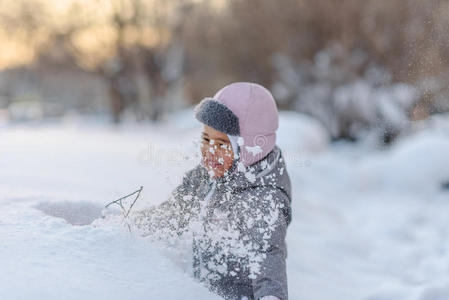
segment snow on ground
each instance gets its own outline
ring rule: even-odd
[[[296,287],[289,291],[293,299],[361,299],[366,300],[399,299],[428,300],[448,299],[449,281],[449,220],[446,215],[449,210],[449,189],[443,189],[444,183],[449,181],[449,133],[443,134],[424,132],[407,139],[387,151],[370,153],[356,153],[335,146],[331,152],[311,160],[311,167],[302,169],[289,167],[294,183],[294,221],[289,229],[289,282]]]
[[[61,219],[48,216],[29,205],[38,199],[3,199],[0,214],[0,233],[2,244],[0,251],[1,274],[0,279],[0,299],[143,299],[215,299],[208,291],[192,281],[187,275],[177,270],[174,264],[143,241],[133,238],[119,227],[114,230],[110,228],[94,228],[90,226],[73,226]]]
[[[103,205],[144,185],[144,191],[137,205],[141,207],[162,202],[181,179],[183,172],[198,163],[194,141],[198,138],[200,126],[175,126],[123,125],[116,128],[92,122],[78,122],[48,123],[37,126],[5,126],[0,132],[0,299],[215,299],[212,295],[193,280],[178,264],[143,238],[132,237],[121,225],[96,226],[87,225],[99,216]],[[290,299],[319,300],[438,300],[448,299],[449,291],[449,187],[445,188],[449,178],[449,133],[443,130],[423,129],[386,150],[367,150],[359,145],[335,144],[314,155],[304,152],[300,142],[305,140],[318,141],[308,136],[301,139],[307,130],[301,130],[301,124],[320,133],[319,128],[306,120],[295,121],[292,114],[285,118],[281,113],[280,146],[286,148],[285,155],[293,186],[293,220],[288,231],[288,271]],[[301,141],[288,141],[288,135]]]
[[[35,129],[26,127],[8,128],[0,131],[0,239],[0,300],[31,299],[214,299],[219,298],[212,295],[147,242],[132,237],[121,227],[111,227],[75,226],[71,224],[88,224],[99,217],[102,206],[144,185],[143,199],[155,203],[163,201],[182,175],[182,171],[175,171],[182,163],[182,170],[186,167],[185,160],[178,155],[179,149],[156,127],[148,131],[136,128],[122,129],[68,125],[46,125]]]

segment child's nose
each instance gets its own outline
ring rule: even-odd
[[[214,157],[214,150],[215,150],[212,146],[208,146],[206,149],[206,158],[211,159]]]

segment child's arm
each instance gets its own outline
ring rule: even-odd
[[[187,172],[184,176],[182,183],[172,191],[169,198],[162,203],[137,212],[133,214],[133,222],[143,236],[151,235],[151,236],[164,239],[182,234],[187,226],[192,216],[192,206],[198,185],[198,167],[197,167]]]

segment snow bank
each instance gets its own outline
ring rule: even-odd
[[[313,157],[311,167],[299,169],[290,164],[289,170],[293,180],[293,221],[289,229],[287,242],[289,246],[288,269],[291,299],[362,299],[366,300],[385,299],[417,300],[446,299],[448,287],[447,262],[449,255],[447,241],[449,237],[447,212],[449,208],[447,189],[441,188],[441,181],[449,179],[449,162],[447,158],[449,151],[449,135],[440,130],[425,130],[401,140],[392,148],[382,151],[368,151],[358,144],[352,144],[346,149],[332,145],[329,150],[321,156]]]
[[[366,160],[360,165],[359,172],[359,181],[364,185],[371,184],[371,188],[386,188],[398,190],[398,189],[423,192],[426,191],[439,191],[445,182],[449,182],[449,161],[448,157],[449,149],[449,132],[423,131],[415,135],[410,136],[401,140],[388,152],[375,155]]]
[[[100,215],[100,208],[111,201],[131,192],[140,186],[144,186],[144,190],[137,204],[142,207],[164,201],[171,189],[177,185],[184,171],[195,162],[183,157],[189,153],[190,137],[174,137],[167,128],[144,126],[130,127],[83,126],[52,123],[31,128],[26,126],[12,126],[0,131],[0,267],[0,299],[10,300],[33,299],[217,299],[173,262],[162,256],[156,248],[145,241],[134,238],[121,227],[105,226],[96,228],[89,224]]]
[[[30,208],[28,201],[9,201],[1,198],[2,209],[0,213],[0,235],[3,243],[0,249],[0,299],[43,299],[47,300],[58,299],[202,299],[218,299],[190,277],[179,270],[173,263],[163,256],[153,247],[144,241],[132,237],[120,227],[72,226],[60,218],[55,218]]]
[[[281,148],[282,150],[290,152],[299,152],[305,154],[312,154],[325,151],[328,147],[330,137],[325,128],[315,119],[307,115],[290,111],[280,111],[279,128],[277,134],[277,143]]]

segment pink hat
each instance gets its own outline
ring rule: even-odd
[[[274,98],[268,90],[259,84],[244,82],[237,82],[226,86],[217,92],[213,98],[205,98],[195,107],[195,115],[198,120],[207,125],[217,130],[228,134],[231,140],[238,136],[238,141],[240,160],[245,166],[249,166],[265,157],[275,147],[276,137],[276,131],[278,127],[278,112]]]

